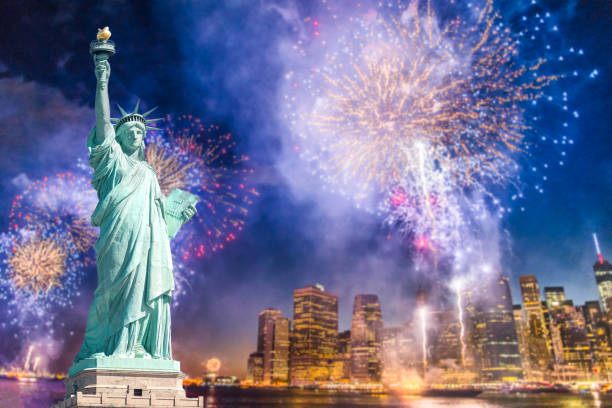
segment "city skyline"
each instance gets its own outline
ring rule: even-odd
[[[454,303],[452,299],[430,299],[425,291],[419,288],[415,293],[416,304],[407,315],[413,315],[398,325],[385,324],[378,297],[374,294],[357,294],[354,298],[351,329],[343,331],[338,329],[337,295],[327,293],[322,285],[317,284],[294,290],[294,312],[295,326],[276,309],[265,309],[259,313],[258,350],[248,357],[246,384],[265,385],[319,385],[327,383],[364,384],[396,384],[406,382],[430,381],[427,370],[442,371],[443,378],[450,383],[517,381],[544,381],[590,379],[594,376],[609,376],[612,371],[612,316],[602,305],[607,299],[587,301],[582,306],[565,297],[564,286],[540,287],[535,275],[522,275],[517,278],[522,293],[517,305],[510,294],[510,278],[499,274],[494,274],[483,281],[475,282],[455,292],[447,292],[450,296],[461,296]],[[306,360],[285,357],[284,364],[289,364],[289,375],[286,380],[275,383],[270,381],[270,369],[263,354],[262,334],[268,330],[267,320],[281,318],[288,322],[291,355],[304,354],[304,332],[316,351]],[[593,277],[601,282],[600,266],[608,262],[599,254],[593,269]],[[318,344],[325,340],[336,344],[334,354],[324,353]],[[322,329],[327,334],[319,338]]]
[[[563,292],[566,299],[571,299],[577,304],[583,304],[589,301],[595,300],[600,301],[600,297],[593,269],[593,266],[597,264],[599,260],[597,253],[593,250],[592,260],[585,275],[588,280],[582,281],[583,286],[581,291],[574,290],[571,292],[567,291],[568,286],[558,279],[552,279],[543,281],[537,272],[533,273],[538,282],[540,296],[541,300],[546,300],[546,288],[563,288]],[[521,291],[520,287],[519,276],[527,276],[531,274],[525,273],[517,274],[509,274],[511,294],[513,299],[521,299]],[[349,313],[344,312],[340,313],[340,331],[350,329],[352,312],[352,304],[348,304],[339,303],[344,311],[351,310]],[[417,300],[417,290],[419,286],[415,286],[413,296],[408,295],[408,299],[416,304]],[[286,314],[292,310],[292,306],[286,309],[271,305],[264,308],[279,309]],[[384,297],[380,300],[382,309],[385,303]],[[449,285],[446,289],[450,291],[452,289]],[[324,282],[315,282],[321,284],[325,286]],[[351,297],[353,297],[359,293],[355,292]],[[576,292],[581,294],[575,297]],[[607,263],[605,256],[602,255]]]

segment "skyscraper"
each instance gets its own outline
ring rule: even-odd
[[[521,358],[521,363],[524,373],[527,373],[528,369],[527,352],[527,344],[525,336],[525,327],[522,308],[520,304],[515,304],[517,305],[513,305],[513,316],[517,335],[517,339],[519,351],[519,354]]]
[[[486,279],[481,279],[477,284],[463,290],[462,295],[465,307],[465,317],[468,335],[468,352],[467,365],[474,367],[480,375],[482,381],[488,382],[519,379],[523,376],[515,323],[513,317],[513,309],[509,286],[509,279],[504,276],[499,275]]]
[[[322,285],[316,285],[294,290],[294,326],[293,331],[290,364],[290,380],[292,385],[306,385],[330,380],[333,364],[333,360],[335,355],[338,332],[338,296],[324,290]]]
[[[431,323],[432,329],[427,332],[433,334],[431,344],[432,349],[430,358],[432,365],[444,360],[454,359],[457,364],[463,365],[462,357],[461,330],[461,324],[456,306],[448,307],[441,311],[433,311],[428,314],[428,319]]]
[[[612,266],[608,261],[604,260],[601,252],[596,234],[593,234],[598,259],[593,266],[593,269],[602,305],[603,311],[608,312],[612,307]]]
[[[534,275],[519,276],[520,286],[525,314],[525,332],[526,336],[529,372],[529,377],[533,379],[541,378],[548,369],[551,362],[551,352],[550,348],[552,344],[549,340],[549,331],[545,321],[544,311],[541,298],[539,285]]]
[[[547,332],[545,324],[539,285],[534,275],[519,276],[519,280],[526,320],[526,325],[530,335],[538,337],[545,337]]]
[[[612,306],[610,303],[612,300],[612,265],[607,261],[602,259],[601,263],[598,259],[593,266],[593,269],[602,305],[603,310],[607,312]]]
[[[275,320],[282,317],[282,313],[280,310],[272,309],[266,309],[259,313],[257,348],[257,352],[262,353],[263,357],[263,382],[266,384],[271,384],[272,351],[274,347],[274,332]]]
[[[345,330],[347,331],[340,332],[338,336],[336,354],[334,358],[333,368],[331,378],[332,381],[336,383],[345,382],[349,382],[350,378],[351,348],[351,334],[350,330]]]
[[[281,310],[271,309],[266,309],[259,313],[259,318],[257,342],[257,352],[261,356],[262,362],[262,377],[261,382],[264,384],[288,384],[288,365],[290,340],[289,342],[290,323],[289,319],[283,316]]]
[[[523,378],[522,368],[513,314],[513,308],[510,290],[509,278],[505,276],[499,276],[491,291],[493,302],[486,309],[487,338],[483,345],[482,377],[487,381],[496,381],[510,379],[514,380]]]
[[[584,313],[566,301],[561,311],[555,314],[554,323],[559,329],[563,346],[563,361],[579,373],[581,373],[582,378],[585,379],[590,375],[592,369],[593,357],[589,341]]]
[[[560,286],[553,287],[544,287],[545,299],[546,305],[549,310],[552,310],[556,308],[561,307],[563,303],[566,299],[564,288]]]
[[[382,344],[382,336],[383,322],[381,308],[377,295],[360,294],[355,297],[352,317],[351,334],[351,379],[353,382],[366,383],[377,383],[381,381],[382,369],[382,356],[381,352]]]
[[[252,384],[261,384],[263,381],[263,354],[258,352],[254,352],[249,355],[247,366],[247,373],[246,380]]]
[[[280,317],[275,320],[274,325],[273,348],[271,354],[270,380],[272,384],[288,384],[289,376],[289,364],[290,342],[290,319],[286,317]],[[265,371],[264,373],[264,381],[265,379]]]

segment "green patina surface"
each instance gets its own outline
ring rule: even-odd
[[[170,241],[177,229],[195,214],[195,198],[188,193],[173,194],[172,200],[162,194],[155,172],[144,159],[144,139],[148,123],[154,120],[145,119],[148,113],[138,114],[138,105],[130,114],[120,108],[122,115],[115,126],[111,124],[108,90],[110,72],[109,53],[94,52],[94,62],[97,81],[95,105],[96,123],[88,138],[87,145],[90,155],[89,162],[93,169],[92,184],[98,194],[99,202],[92,216],[92,225],[100,227],[100,237],[95,246],[98,283],[88,317],[84,341],[70,371],[70,376],[86,368],[179,370],[179,364],[171,358],[170,304],[174,285]]]
[[[122,358],[103,357],[101,358],[86,358],[73,365],[69,370],[69,376],[73,376],[84,370],[91,369],[131,370],[156,371],[163,371],[180,372],[180,362],[173,360]]]

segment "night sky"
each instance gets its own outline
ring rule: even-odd
[[[8,0],[0,3],[0,231],[7,230],[12,199],[34,180],[75,169],[77,160],[87,160],[86,137],[94,122],[95,75],[88,47],[98,28],[109,25],[118,51],[111,59],[110,98],[114,117],[116,103],[130,109],[140,97],[145,110],[157,105],[160,115],[190,114],[231,133],[237,141],[236,151],[250,157],[248,165],[255,170],[249,182],[260,192],[248,209],[243,231],[222,250],[188,264],[196,272],[178,306],[173,309],[173,353],[187,374],[196,375],[203,371],[202,361],[217,356],[223,363],[221,374],[245,375],[247,355],[256,348],[257,313],[267,307],[279,308],[292,319],[292,289],[319,283],[339,296],[340,330],[349,329],[353,296],[359,293],[379,294],[386,326],[406,321],[417,288],[432,271],[414,271],[412,247],[382,225],[381,216],[356,208],[355,204],[325,189],[291,148],[293,143],[279,115],[280,93],[288,62],[287,45],[313,37],[312,19],[323,13],[320,1],[128,2],[44,2]],[[579,80],[560,84],[568,93],[571,106],[581,113],[567,132],[576,142],[568,149],[563,166],[554,165],[540,194],[527,191],[523,201],[506,203],[514,211],[499,222],[495,237],[500,240],[501,271],[511,277],[514,303],[519,303],[518,275],[535,274],[542,287],[562,285],[576,305],[598,297],[591,267],[596,259],[591,233],[598,233],[604,257],[612,260],[612,174],[611,105],[612,4],[605,0],[544,1],[559,28],[562,50],[572,46],[584,49]],[[96,271],[90,268],[71,309],[58,311],[53,350],[46,362],[51,371],[66,371],[82,341],[87,312],[95,289]],[[19,361],[28,343],[38,340],[35,333],[22,337],[14,326],[6,326],[0,330],[0,361],[6,365]],[[530,163],[559,162],[558,153],[538,148],[529,156]],[[513,1],[499,4],[502,17],[520,15],[529,3]],[[553,112],[539,124],[544,133],[564,119]],[[321,36],[331,35],[332,29],[321,25]],[[355,2],[345,1],[341,6],[353,10]],[[588,74],[596,69],[599,74],[591,79]],[[361,10],[370,8],[364,1]]]

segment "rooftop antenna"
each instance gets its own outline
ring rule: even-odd
[[[600,248],[596,233],[593,233],[593,237],[597,253],[600,264],[602,264],[604,263]]]

